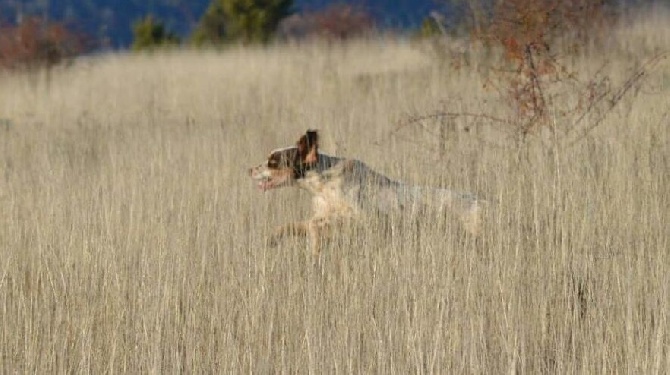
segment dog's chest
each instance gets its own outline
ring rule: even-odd
[[[340,187],[334,186],[327,184],[319,193],[314,195],[312,202],[315,214],[319,216],[334,216],[355,218],[360,215],[359,209],[354,199],[350,196]]]
[[[349,217],[351,218],[356,217],[360,214],[355,197],[356,193],[350,189],[343,189],[343,184],[342,175],[327,179],[315,174],[309,176],[302,181],[301,186],[312,194],[312,205],[315,215],[324,217],[328,216]]]

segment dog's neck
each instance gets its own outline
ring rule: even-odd
[[[330,169],[339,163],[339,162],[344,159],[337,157],[321,153],[318,153],[318,158],[317,163],[313,169],[315,172],[320,173]]]

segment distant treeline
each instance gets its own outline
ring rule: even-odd
[[[213,2],[212,0],[32,0],[0,0],[0,21],[4,24],[16,25],[23,19],[36,16],[46,20],[65,24],[68,28],[87,35],[89,39],[96,40],[97,48],[122,49],[130,47],[133,41],[132,26],[139,20],[149,16],[163,24],[165,28],[183,40],[193,33],[202,17]],[[355,0],[294,0],[290,11],[295,14],[318,12],[333,4],[350,5],[369,15],[377,26],[403,29],[416,27],[433,10],[439,7],[439,1],[431,0],[398,0],[394,1],[378,0],[359,1]]]

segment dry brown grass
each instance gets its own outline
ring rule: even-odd
[[[670,69],[667,64],[653,74],[653,89],[617,108],[597,132],[572,148],[550,155],[531,144],[527,160],[507,150],[486,147],[462,133],[439,158],[429,147],[434,140],[416,131],[417,144],[386,137],[390,128],[405,115],[432,111],[445,99],[462,111],[499,110],[475,72],[449,70],[409,44],[388,42],[360,42],[341,47],[315,45],[208,53],[185,52],[150,56],[104,56],[53,74],[49,86],[37,77],[2,77],[0,96],[0,176],[0,367],[3,373],[210,373],[545,373],[665,373],[669,371],[670,225],[670,106]],[[307,195],[291,189],[262,194],[254,189],[245,172],[272,148],[292,143],[308,126],[321,130],[324,150],[361,159],[394,178],[478,192],[497,202],[479,240],[464,237],[449,220],[406,220],[389,237],[377,233],[377,223],[370,223],[369,233],[348,236],[325,247],[320,264],[313,264],[305,241],[287,241],[275,250],[264,245],[272,226],[307,214]],[[623,50],[610,52],[612,76],[623,79],[624,55],[645,54],[622,42]],[[668,41],[670,30],[660,22],[645,28],[651,41]],[[603,53],[573,62],[594,70]]]

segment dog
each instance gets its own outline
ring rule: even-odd
[[[256,182],[259,189],[265,191],[286,187],[296,186],[311,193],[313,216],[309,219],[276,227],[269,240],[269,245],[276,246],[283,237],[296,236],[308,237],[314,255],[319,255],[322,240],[343,224],[358,221],[370,214],[389,213],[398,212],[402,215],[422,209],[426,209],[452,212],[459,218],[466,232],[475,235],[479,232],[481,224],[481,212],[484,201],[471,194],[455,192],[451,190],[409,185],[392,179],[372,169],[360,160],[343,158],[329,155],[319,152],[319,137],[317,130],[308,130],[299,139],[296,145],[272,150],[264,163],[249,169],[249,175]]]

